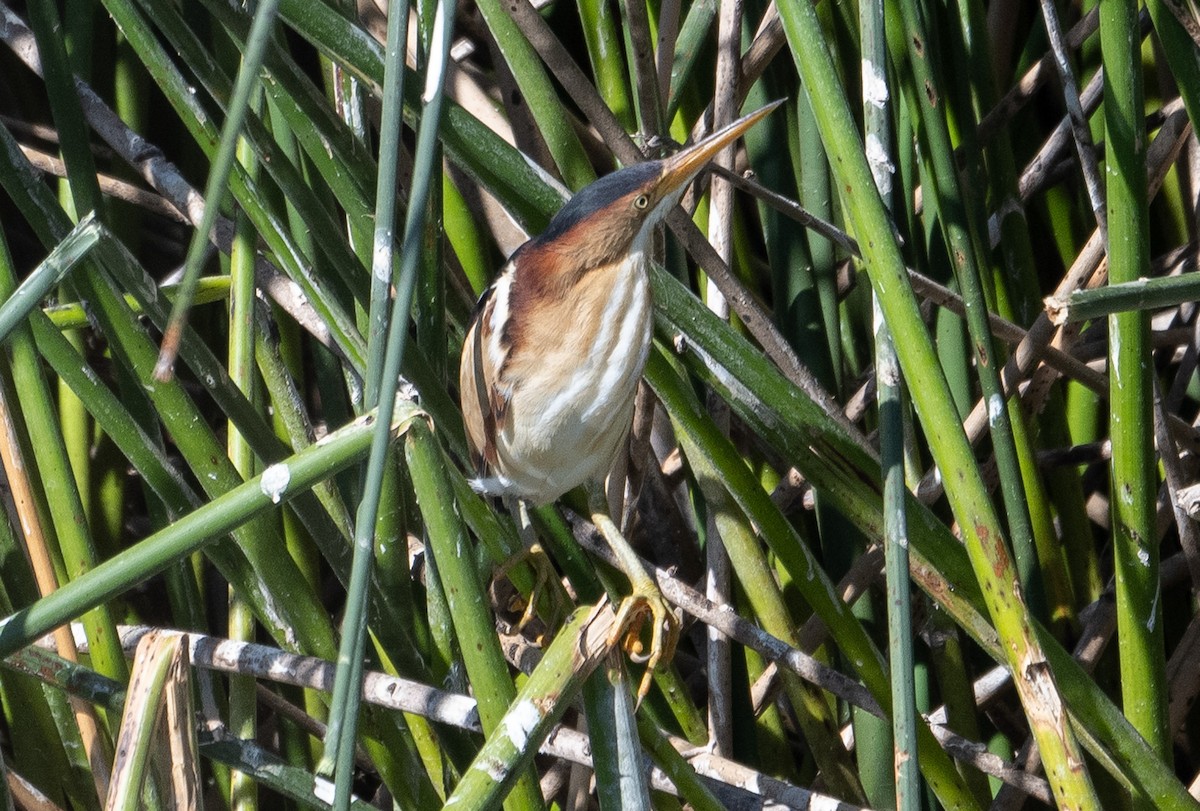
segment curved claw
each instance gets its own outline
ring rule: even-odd
[[[618,609],[616,620],[608,642],[613,645],[619,643],[636,660],[646,662],[646,669],[639,686],[637,701],[639,705],[649,691],[653,674],[660,664],[665,666],[673,658],[680,632],[680,622],[656,586],[651,582],[635,585],[633,593],[624,599]],[[653,622],[649,655],[644,655],[639,633],[648,614]]]
[[[538,619],[538,605],[546,606],[546,602],[539,602],[546,596],[551,605],[551,612],[543,618],[546,629],[537,636],[552,635],[561,616],[560,595],[551,587],[557,575],[548,555],[539,543],[535,541],[497,567],[493,574],[488,587],[494,603],[498,601],[494,591],[501,580],[508,579],[516,590],[516,582],[509,576],[513,569],[522,564],[532,567],[534,580],[528,599],[521,599],[520,592],[515,592],[513,603],[508,606],[508,610],[521,610],[521,615],[512,632],[517,635],[522,634],[534,619]]]

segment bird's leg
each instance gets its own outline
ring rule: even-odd
[[[526,502],[506,496],[504,502],[513,518],[522,542],[522,549],[499,566],[494,572],[492,577],[493,583],[508,576],[509,572],[520,563],[527,562],[534,572],[534,582],[515,630],[519,635],[536,615],[539,597],[548,592],[553,600],[556,595],[555,590],[546,588],[556,575],[551,561],[539,542],[529,517]],[[556,605],[546,624],[553,632],[552,621],[558,614],[559,609]]]
[[[590,512],[593,523],[613,551],[620,567],[631,582],[631,594],[621,602],[609,644],[615,644],[623,639],[625,649],[633,654],[641,654],[639,632],[648,612],[653,622],[650,651],[646,659],[647,668],[638,690],[639,705],[649,690],[653,673],[658,665],[668,663],[673,656],[680,632],[680,623],[663,596],[657,585],[643,567],[641,560],[610,517],[602,488],[589,489]]]

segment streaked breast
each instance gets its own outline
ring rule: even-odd
[[[523,319],[520,346],[513,345],[505,372],[513,391],[508,416],[498,438],[499,470],[508,478],[546,492],[557,491],[547,501],[586,481],[604,477],[628,431],[637,386],[648,353],[652,321],[652,307],[648,279],[639,254],[635,260],[592,270],[558,300],[540,302],[536,319]]]

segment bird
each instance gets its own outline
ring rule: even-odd
[[[646,677],[672,658],[680,623],[607,511],[604,483],[628,440],[637,389],[651,344],[653,316],[649,272],[653,235],[694,178],[722,150],[782,103],[777,101],[739,119],[669,157],[635,163],[598,179],[576,193],[551,220],[546,230],[519,247],[479,299],[465,335],[460,362],[460,398],[475,477],[470,485],[482,495],[521,499],[535,506],[547,504],[581,485],[586,485],[592,521],[613,551],[631,585],[631,595],[620,604],[610,644],[624,637],[627,650],[640,649],[636,638],[647,615],[654,621]],[[643,680],[639,698],[648,690],[649,680]]]

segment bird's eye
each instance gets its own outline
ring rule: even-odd
[[[633,201],[634,207],[640,210],[645,210],[649,205],[649,199],[647,195],[642,194],[637,196]]]

